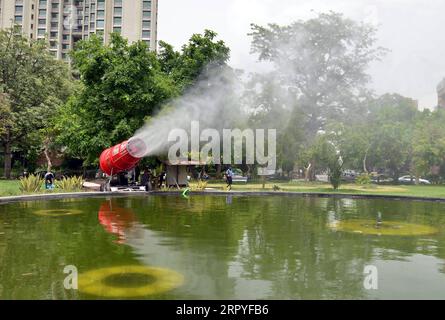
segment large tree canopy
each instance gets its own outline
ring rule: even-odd
[[[178,87],[183,89],[191,85],[202,75],[208,74],[209,69],[224,68],[230,56],[230,50],[222,40],[215,41],[217,34],[210,30],[205,30],[203,34],[193,34],[187,44],[183,45],[181,52],[175,51],[173,47],[164,41],[160,41],[160,46],[159,59],[163,71],[173,79]]]
[[[286,171],[290,170],[297,164],[311,170],[315,169],[315,158],[309,159],[307,155],[316,153],[305,152],[310,149],[320,131],[325,131],[331,123],[348,123],[361,117],[365,100],[371,96],[366,88],[369,78],[366,72],[370,63],[385,54],[385,49],[375,46],[376,38],[376,31],[372,26],[345,18],[342,14],[331,12],[320,14],[315,18],[304,21],[298,21],[286,26],[271,24],[267,26],[252,25],[252,52],[258,55],[260,61],[265,61],[271,64],[272,70],[268,75],[270,85],[265,86],[266,91],[255,92],[258,109],[264,109],[260,114],[265,121],[273,114],[279,113],[282,120],[278,128],[279,132],[281,156],[279,163],[286,167]],[[307,176],[315,179],[314,171]]]
[[[299,21],[287,26],[281,26],[274,24],[270,24],[266,27],[252,24],[252,52],[258,54],[260,60],[271,62],[280,81],[298,100],[303,112],[302,116],[307,117],[306,133],[313,136],[318,130],[322,129],[327,119],[340,119],[358,104],[361,96],[365,93],[369,77],[366,72],[370,62],[380,58],[386,51],[382,48],[375,46],[376,38],[376,31],[372,26],[345,18],[342,14],[332,12],[319,14],[316,18],[305,21]]]
[[[34,132],[52,125],[52,119],[57,107],[65,101],[70,93],[70,78],[67,66],[62,62],[56,61],[47,49],[44,41],[30,41],[13,29],[0,30],[0,116],[1,120],[0,131],[0,137],[4,155],[4,174],[9,179],[11,172],[11,159],[12,151],[26,150],[32,144],[36,145],[42,142],[35,139]]]
[[[166,101],[177,96],[193,82],[209,63],[223,64],[227,61],[229,51],[222,41],[214,41],[216,34],[207,30],[204,35],[196,34],[191,37],[190,42],[183,47],[181,52],[174,51],[172,46],[162,42],[160,54],[150,51],[142,41],[130,44],[118,34],[112,34],[110,43],[106,46],[99,37],[92,37],[88,40],[81,41],[72,55],[74,67],[79,71],[81,82],[78,90],[65,107],[60,110],[59,141],[67,147],[67,152],[76,157],[84,159],[85,164],[95,163],[103,149],[129,138],[143,125],[145,120],[157,112]]]
[[[162,72],[155,53],[149,51],[144,42],[138,42],[130,45],[120,36],[113,34],[109,45],[105,46],[100,38],[92,37],[87,41],[81,41],[72,55],[74,68],[79,71],[81,80],[78,90],[65,107],[61,109],[61,113],[59,125],[60,139],[72,155],[81,157],[90,163],[96,159],[101,150],[113,144],[131,137],[135,130],[143,125],[144,117],[153,113],[161,102],[175,94],[175,88],[169,78]]]

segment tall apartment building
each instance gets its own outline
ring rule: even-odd
[[[445,109],[445,78],[438,84],[437,88],[438,100],[438,107],[444,109]]]
[[[157,43],[157,14],[158,0],[0,0],[0,28],[6,28],[19,24],[23,33],[31,39],[48,39],[50,52],[59,59],[67,60],[69,52],[77,41],[88,38],[92,34],[101,34],[105,42],[109,41],[111,32],[117,32],[132,42],[140,40],[145,41],[151,50],[155,50]]]

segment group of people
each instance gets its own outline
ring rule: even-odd
[[[141,177],[141,185],[145,187],[146,191],[152,190],[153,189],[153,185],[152,181],[154,176],[151,170],[147,167],[148,168],[145,168],[144,172]],[[158,177],[159,181],[157,181],[157,185],[160,189],[161,188],[165,180],[166,174],[167,173],[163,171]]]
[[[152,182],[154,177],[152,171],[148,168],[149,167],[145,168],[144,172],[141,177],[140,184],[145,187],[146,191],[152,190],[154,186]],[[233,182],[233,178],[234,174],[231,166],[229,166],[229,167],[225,172],[224,176],[227,183],[227,190],[231,190]],[[164,171],[159,175],[157,183],[157,187],[161,188],[163,185],[166,179],[166,172]],[[206,173],[198,175],[200,176],[198,178],[207,180],[209,177]]]
[[[136,182],[139,180],[139,176],[141,177],[140,181],[140,185],[144,186],[147,191],[152,190],[154,186],[153,185],[153,174],[150,168],[146,167],[142,175],[140,175],[140,170],[135,168],[130,176],[132,182]],[[47,171],[44,176],[45,186],[46,189],[54,189],[54,185],[55,175],[51,171]],[[227,189],[231,191],[233,180],[233,172],[232,167],[229,166],[225,173],[225,179],[227,183]],[[157,183],[157,187],[161,188],[165,180],[166,176],[166,172],[164,171],[159,175]],[[119,183],[127,182],[128,185],[128,180],[127,176],[121,175],[119,177]]]

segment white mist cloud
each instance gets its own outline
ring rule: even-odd
[[[298,19],[306,19],[315,16],[315,12],[321,12],[332,10],[343,13],[350,18],[379,25],[379,44],[392,50],[383,61],[372,65],[369,71],[374,79],[373,86],[378,93],[395,92],[420,100],[420,107],[432,107],[437,104],[436,85],[445,75],[445,41],[443,41],[443,14],[445,10],[445,1],[441,0],[282,0],[187,0],[159,0],[159,38],[173,44],[178,48],[185,43],[192,33],[202,32],[206,27],[215,30],[225,40],[232,50],[231,66],[249,71],[259,71],[267,68],[256,62],[256,57],[250,54],[250,37],[246,36],[250,29],[250,23],[264,24],[269,23],[287,24]]]

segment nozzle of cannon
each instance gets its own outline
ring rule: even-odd
[[[102,171],[108,175],[112,175],[125,171],[130,170],[135,167],[146,153],[147,149],[145,142],[139,138],[132,138],[130,139],[103,151],[100,157],[100,167]]]

